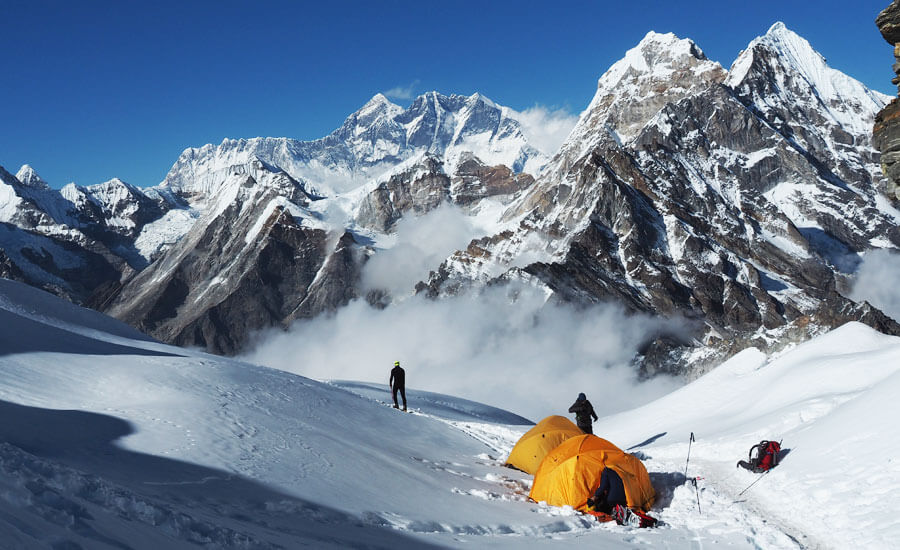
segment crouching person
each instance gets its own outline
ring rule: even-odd
[[[613,470],[609,468],[604,468],[601,474],[600,484],[593,496],[587,499],[587,504],[590,509],[607,514],[611,514],[616,505],[626,506],[627,502],[624,485],[619,475]]]

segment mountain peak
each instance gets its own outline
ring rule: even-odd
[[[497,108],[499,106],[490,99],[479,92],[475,92],[470,98],[472,101],[481,102],[491,107]]]
[[[363,119],[365,124],[371,124],[379,115],[386,114],[391,117],[402,111],[401,107],[393,103],[385,96],[381,93],[377,93],[355,113],[357,119]]]
[[[724,84],[747,97],[768,105],[774,96],[780,96],[790,102],[793,109],[802,104],[821,111],[819,105],[824,106],[827,116],[833,119],[843,130],[859,134],[871,134],[872,116],[890,99],[881,94],[871,91],[860,82],[847,75],[828,66],[826,60],[807,40],[790,29],[783,22],[775,22],[765,35],[755,38],[733,63]]]
[[[794,34],[792,30],[791,32],[782,21],[777,21],[767,31],[766,35],[772,35],[787,32]]]
[[[601,78],[598,84],[599,88],[611,89],[629,75],[642,74],[667,79],[675,70],[695,66],[700,62],[708,61],[701,49],[691,39],[681,39],[672,33],[658,33],[650,30],[636,46],[628,50],[624,57],[611,66]]]
[[[755,43],[764,43],[776,49],[781,56],[790,58],[794,65],[803,66],[825,64],[825,58],[811,46],[807,40],[788,28],[783,22],[776,22],[769,29],[765,35],[752,42],[751,46]]]
[[[667,33],[660,33],[651,30],[644,37],[630,52],[636,49],[641,51],[645,51],[649,50],[658,52],[665,51],[669,52],[672,58],[683,56],[693,57],[701,60],[705,60],[706,56],[693,40],[686,38],[683,39],[671,32]]]
[[[104,187],[131,187],[119,178],[115,177],[111,179],[101,183],[100,185]]]
[[[48,188],[49,186],[36,172],[29,164],[24,164],[20,169],[16,175],[16,178],[23,184],[30,187],[43,188]]]

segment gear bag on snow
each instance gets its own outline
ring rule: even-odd
[[[764,440],[750,448],[748,457],[748,461],[739,461],[737,465],[753,472],[758,473],[763,473],[778,465],[778,456],[781,450],[780,443],[773,441]]]

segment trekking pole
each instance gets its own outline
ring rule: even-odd
[[[691,431],[689,443],[689,448],[685,467],[684,476],[687,481],[687,473],[689,464],[690,454],[692,444],[695,440],[694,433]],[[702,514],[700,503],[699,494],[699,490],[697,482],[697,478],[692,478],[691,481],[695,489],[696,494],[697,498],[698,509],[698,513]]]
[[[690,455],[691,447],[692,444],[695,440],[693,431],[692,433],[691,431],[689,443],[689,448],[687,456],[686,466],[685,467],[684,476],[687,481],[687,473]]]
[[[693,482],[695,489],[697,499],[698,509],[698,514],[702,515],[702,511],[700,505],[699,491],[698,484],[698,478],[693,478]]]
[[[767,474],[772,470],[766,470],[762,475],[742,491],[738,494],[738,498],[742,495],[754,485],[762,479]]]

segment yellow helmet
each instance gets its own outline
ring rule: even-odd
[[[394,364],[394,366],[400,366],[400,362],[399,361],[395,361]]]

